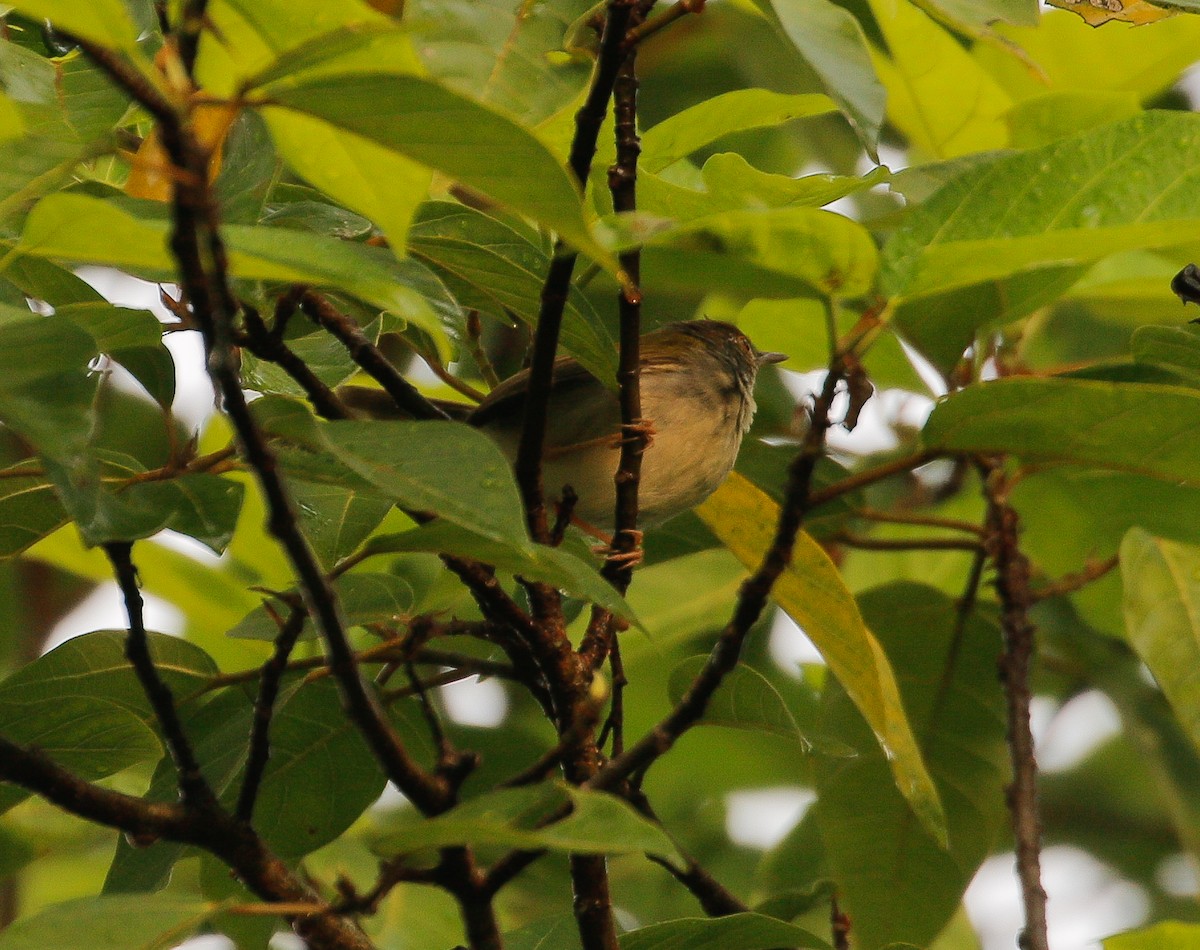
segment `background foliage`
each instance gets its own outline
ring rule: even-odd
[[[587,0],[376,0],[214,0],[208,3],[190,92],[162,32],[195,5],[128,0],[19,0],[0,40],[0,662],[0,735],[106,787],[168,803],[178,794],[162,726],[123,653],[125,630],[91,632],[46,649],[51,630],[112,573],[97,545],[130,541],[144,591],[179,610],[179,630],[149,634],[150,648],[214,793],[232,808],[242,785],[257,679],[297,582],[264,525],[264,502],[219,413],[194,429],[174,397],[201,365],[177,366],[163,338],[196,333],[190,313],[114,306],[75,273],[79,264],[114,268],[179,294],[170,234],[172,169],[155,119],[75,43],[113,55],[152,90],[186,101],[195,135],[215,155],[208,168],[238,301],[268,316],[293,284],[316,286],[429,395],[457,397],[444,375],[486,389],[488,362],[504,377],[521,366],[557,236],[583,255],[565,309],[561,346],[604,380],[616,371],[618,253],[640,247],[646,328],[703,315],[731,321],[789,361],[760,375],[757,417],[734,478],[698,510],[651,532],[626,600],[609,587],[581,537],[552,550],[531,541],[508,466],[483,436],[451,422],[320,422],[277,358],[243,340],[241,371],[255,420],[277,452],[300,521],[406,746],[424,766],[438,759],[421,698],[387,645],[424,624],[446,625],[421,664],[449,742],[481,754],[455,810],[424,820],[394,795],[322,664],[322,644],[305,629],[278,697],[254,825],[272,851],[311,879],[325,900],[370,891],[382,858],[422,868],[441,847],[469,845],[488,862],[516,847],[549,852],[498,893],[505,947],[577,947],[566,854],[604,851],[625,948],[908,945],[963,950],[981,945],[961,910],[964,891],[988,856],[1009,853],[1005,695],[995,669],[1016,600],[1036,624],[1035,709],[1102,697],[1120,724],[1040,784],[1046,843],[1079,848],[1138,890],[1145,910],[1108,950],[1194,946],[1200,938],[1195,876],[1200,854],[1200,528],[1200,338],[1171,292],[1171,278],[1200,252],[1200,125],[1180,76],[1200,55],[1193,2],[1039,5],[1031,0],[719,0],[652,11],[667,24],[640,42],[638,211],[614,215],[605,176],[616,156],[610,119],[582,197],[564,163],[596,57],[595,7]],[[552,784],[494,789],[556,747],[557,736],[533,696],[506,678],[500,649],[452,628],[480,610],[437,555],[463,556],[565,591],[576,642],[594,602],[634,622],[623,638],[625,733],[633,741],[679,704],[769,542],[815,390],[832,354],[864,368],[876,389],[856,432],[835,432],[814,477],[815,503],[774,597],[822,655],[802,654],[795,628],[764,616],[703,718],[645,778],[655,822],[613,797]],[[255,901],[213,856],[187,844],[138,840],[64,814],[17,784],[0,785],[0,949],[133,946],[169,946],[198,931],[224,934],[240,948],[262,947],[285,922],[277,915],[230,913]],[[387,890],[361,925],[381,948],[448,948],[466,939],[452,898],[409,882]],[[799,823],[765,851],[730,839],[733,794],[782,787],[816,794]],[[326,387],[366,380],[347,347],[300,314],[277,336]],[[681,849],[757,914],[705,920],[693,894],[646,857],[679,864]],[[491,707],[432,691],[460,674],[489,673]],[[1005,590],[1004,562],[1027,557],[1024,591]],[[996,527],[1003,510],[1020,517],[1019,551]],[[419,527],[399,509],[434,512],[440,521]],[[569,819],[537,823],[570,800]]]

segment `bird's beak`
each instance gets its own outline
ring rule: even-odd
[[[788,359],[787,354],[776,352],[766,352],[756,351],[755,355],[758,365],[776,363],[780,363]]]

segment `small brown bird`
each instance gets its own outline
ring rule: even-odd
[[[759,366],[784,360],[784,354],[759,352],[739,329],[724,322],[701,320],[670,324],[641,338],[641,410],[653,439],[643,458],[639,494],[639,522],[645,526],[661,522],[700,503],[720,485],[732,468],[755,411],[753,391]],[[573,517],[600,530],[612,530],[615,505],[614,476],[618,466],[621,441],[620,411],[616,393],[602,385],[572,357],[558,358],[548,410],[543,477],[548,498],[557,502],[568,484],[577,496]],[[496,387],[464,420],[493,437],[510,461],[515,460],[522,424],[529,373],[522,370]],[[337,391],[347,406],[368,416],[396,415],[395,407],[382,391],[343,386]]]

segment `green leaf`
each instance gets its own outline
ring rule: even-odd
[[[938,403],[921,434],[927,448],[990,454],[1012,453],[1025,459],[1056,460],[1161,478],[1189,485],[1200,485],[1200,444],[1191,436],[1200,424],[1200,395],[1193,389],[1145,384],[1100,382],[1066,379],[1009,379],[972,386]]]
[[[413,823],[383,837],[376,846],[386,853],[402,853],[461,844],[599,854],[651,853],[670,858],[676,850],[660,827],[639,815],[628,803],[610,794],[546,783],[490,792],[463,803],[443,815]],[[549,825],[538,827],[570,803],[571,813]]]
[[[425,166],[436,169],[489,196],[510,209],[555,229],[572,245],[612,270],[616,264],[592,239],[583,217],[580,190],[569,173],[539,139],[504,115],[423,77],[358,74],[323,77],[272,91],[266,112],[282,107],[321,118],[330,125],[361,136]]]
[[[785,94],[763,89],[741,89],[715,96],[671,116],[643,133],[641,139],[642,152],[639,171],[657,172],[730,134],[760,128],[772,128],[796,119],[826,114],[835,110],[836,106],[827,96],[816,94]]]
[[[802,753],[813,752],[814,744],[802,731],[783,698],[766,677],[744,664],[740,664],[727,675],[705,710],[701,723],[751,731],[759,731],[783,737],[796,743]],[[708,655],[690,657],[671,670],[668,691],[671,702],[677,704],[708,661]]]
[[[45,477],[37,460],[27,460],[0,471],[0,559],[12,558],[68,521],[68,517],[57,497],[52,483]]]
[[[884,280],[893,292],[912,298],[1006,277],[1042,267],[1086,263],[1117,251],[1167,246],[1192,240],[1200,223],[1200,190],[1190,187],[1200,165],[1200,117],[1184,113],[1148,112],[1039,149],[1005,156],[958,176],[914,212],[884,248]]]
[[[949,848],[915,824],[910,808],[897,791],[883,751],[869,746],[870,729],[837,683],[828,683],[821,729],[865,753],[855,758],[819,759],[814,764],[819,798],[815,813],[841,903],[854,921],[854,933],[865,949],[901,943],[928,947],[959,908],[963,891],[1000,836],[1005,823],[1003,787],[1008,776],[1004,699],[994,669],[1002,644],[998,628],[976,616],[960,622],[955,602],[935,589],[917,583],[902,582],[870,590],[859,599],[863,615],[885,649],[897,676],[903,702],[946,811]]]
[[[902,703],[892,668],[878,641],[864,623],[854,599],[844,585],[836,567],[816,542],[803,532],[798,535],[792,561],[773,589],[772,597],[798,623],[821,652],[833,673],[847,690],[888,755],[895,782],[925,831],[940,843],[946,842],[946,820],[937,791],[927,770]],[[735,472],[696,512],[746,567],[756,569],[770,545],[780,510],[772,500]]]
[[[258,226],[227,225],[220,230],[228,248],[231,272],[235,277],[337,286],[384,310],[394,311],[438,339],[443,338],[443,327],[420,292],[410,286],[389,252],[298,231]],[[37,205],[29,216],[18,250],[41,257],[115,266],[153,278],[174,279],[176,265],[166,246],[170,222],[158,217],[138,217],[121,204],[72,193],[52,195]]]
[[[138,895],[89,897],[49,906],[32,916],[17,921],[0,935],[0,950],[106,950],[165,950],[181,942],[199,927],[219,908],[215,905],[177,894]]]
[[[873,68],[868,45],[861,26],[853,14],[828,0],[754,0],[766,12],[781,32],[795,47],[800,56],[815,72],[828,93],[853,124],[869,154],[873,155],[884,116],[885,91]]]
[[[137,51],[138,30],[126,0],[44,0],[15,0],[7,6],[35,20],[48,20],[59,30],[109,48],[131,52]]]
[[[376,221],[397,253],[403,252],[407,231],[417,208],[428,196],[431,174],[428,169],[372,141],[333,127],[325,121],[291,111],[265,110],[264,117],[279,154],[298,175],[343,205]]]
[[[540,295],[550,258],[531,236],[492,216],[460,204],[444,201],[433,201],[423,205],[409,234],[409,251],[426,262],[448,283],[463,306],[503,316],[510,312],[535,327],[540,307]],[[615,381],[617,348],[611,329],[577,287],[572,286],[564,314],[561,342],[596,378],[607,383]]]
[[[644,927],[619,936],[620,950],[730,950],[769,950],[783,946],[826,950],[829,946],[825,941],[805,930],[780,920],[759,914],[746,912],[715,918],[682,918]]]
[[[791,297],[834,294],[850,298],[868,293],[874,285],[878,264],[878,253],[870,235],[863,226],[837,213],[807,207],[787,207],[764,210],[728,211],[675,226],[658,222],[654,228],[644,230],[644,218],[637,216],[609,219],[616,226],[615,243],[620,249],[642,245],[646,284],[710,292],[721,290],[750,297],[763,296]]]
[[[358,728],[346,717],[334,682],[328,679],[305,686],[278,707],[271,726],[271,754],[263,779],[255,811],[255,827],[284,859],[298,858],[339,837],[383,791],[385,779]]]
[[[426,551],[448,554],[479,561],[528,580],[547,583],[574,596],[593,603],[636,625],[641,625],[628,603],[599,573],[594,565],[576,557],[561,547],[515,545],[509,540],[499,541],[485,537],[448,522],[436,521],[404,533],[380,535],[370,539],[364,547],[364,553],[371,555],[384,553]]]
[[[737,152],[710,155],[700,172],[711,196],[731,208],[755,206],[780,207],[795,205],[820,207],[859,191],[887,182],[891,173],[887,168],[879,166],[862,176],[847,176],[816,174],[795,177],[765,173],[753,167]]]
[[[341,421],[320,427],[322,439],[334,457],[390,498],[410,510],[430,512],[489,539],[521,549],[530,550],[521,503],[508,461],[487,436],[461,423],[432,422],[372,421]]]
[[[354,572],[337,579],[336,586],[343,617],[348,627],[378,623],[395,623],[407,616],[414,606],[414,594],[407,582],[395,575],[382,573]],[[273,640],[279,632],[278,623],[261,607],[250,613],[229,632],[229,636],[241,639]],[[312,626],[306,618],[304,634],[313,635]],[[298,591],[292,589],[291,594],[298,597]],[[277,607],[277,612],[287,613]]]
[[[1200,19],[1182,16],[1132,29],[1124,27],[1092,28],[1072,13],[1046,9],[1036,27],[1005,27],[1002,36],[1018,45],[1039,68],[1041,76],[1031,71],[1028,65],[998,44],[977,44],[972,53],[1012,96],[1022,98],[1043,94],[1047,89],[1085,91],[1126,91],[1136,93],[1143,105],[1175,84],[1180,73],[1194,63],[1196,45],[1200,40]]]
[[[98,631],[70,639],[0,682],[0,733],[18,743],[37,746],[62,765],[89,780],[107,776],[136,763],[159,758],[162,750],[154,731],[158,724],[139,680],[124,654],[125,631]],[[149,633],[150,653],[163,680],[178,698],[191,695],[217,673],[217,667],[203,650],[181,639],[158,633]],[[5,786],[0,793],[0,809],[10,807],[28,795],[16,786]]]
[[[19,702],[8,702],[0,697],[0,735],[18,745],[35,748],[66,769],[89,781],[108,776],[141,762],[153,761],[161,755],[162,747],[155,733],[146,723],[122,706],[99,699],[49,695],[36,700],[24,698]],[[25,788],[0,783],[0,811],[12,807],[30,794]]]
[[[1085,272],[1084,266],[1068,265],[1047,267],[933,295],[899,299],[894,316],[894,322],[905,338],[946,375],[950,374],[980,330],[989,326],[1000,326],[1025,316],[1052,302],[1072,287]]]
[[[1200,380],[1200,328],[1190,324],[1185,326],[1152,326],[1140,327],[1134,332],[1131,347],[1136,362],[1168,368],[1188,380]]]
[[[124,654],[126,631],[104,630],[73,637],[0,682],[0,702],[12,706],[66,697],[104,700],[129,710],[148,723],[154,722],[153,713],[135,673]],[[179,697],[191,695],[204,686],[218,671],[216,664],[200,647],[177,637],[150,631],[148,635],[151,656],[164,683]]]
[[[205,12],[213,28],[203,39],[213,38],[214,42],[202,42],[196,69],[200,85],[218,96],[232,96],[266,82],[287,81],[297,77],[364,67],[373,72],[390,70],[409,74],[420,69],[409,35],[392,20],[360,0],[332,0],[326,3],[302,0],[224,0]]]
[[[1200,656],[1200,612],[1196,606],[1200,597],[1200,548],[1155,537],[1135,526],[1126,535],[1120,547],[1120,567],[1124,590],[1124,611],[1127,639],[1152,673],[1193,743],[1200,749],[1200,683],[1196,673]]]
[[[1177,921],[1166,921],[1135,931],[1129,931],[1106,938],[1102,942],[1104,950],[1188,950],[1196,945],[1200,937],[1200,925]]]
[[[942,159],[998,148],[1007,143],[1006,113],[1013,103],[1006,93],[954,38],[908,0],[871,0],[871,9],[888,45],[889,57],[876,57],[875,64],[888,93],[887,116],[904,134],[911,145],[927,156]]]
[[[292,478],[288,484],[296,504],[301,527],[323,566],[330,569],[342,558],[358,547],[379,524],[393,507],[391,500],[376,495],[334,485],[317,484]]]
[[[1141,111],[1141,105],[1133,93],[1121,91],[1097,91],[1061,90],[1019,101],[1009,111],[1007,119],[1010,129],[1012,146],[1025,149],[1044,146],[1117,120],[1133,116]]]
[[[1017,25],[1032,26],[1039,22],[1039,5],[1037,0],[932,0],[932,5],[954,21],[981,28],[1000,21]]]
[[[505,0],[477,0],[468,5],[449,4],[435,0],[417,0],[406,7],[406,23],[417,34],[417,42],[430,69],[443,81],[532,125],[568,104],[586,84],[591,70],[590,58],[564,52],[564,45],[570,43],[569,28],[594,5],[593,0],[554,0],[517,6]]]

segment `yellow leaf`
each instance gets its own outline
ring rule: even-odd
[[[1163,8],[1145,0],[1048,0],[1049,5],[1077,14],[1090,26],[1097,27],[1111,21],[1127,22],[1136,25],[1141,25],[1176,15],[1177,11]]]
[[[949,33],[907,0],[871,0],[871,9],[888,45],[890,55],[876,54],[872,59],[888,93],[887,118],[906,136],[911,144],[930,158],[945,159],[1007,145],[1006,114],[1012,104],[1011,98]]]
[[[904,710],[893,671],[879,643],[864,624],[853,595],[846,588],[837,569],[820,545],[803,531],[797,537],[791,565],[783,572],[773,590],[773,599],[809,636],[875,733],[887,755],[897,785],[926,830],[944,846],[947,836],[944,812]],[[780,507],[767,495],[736,472],[696,511],[721,541],[747,568],[756,569],[773,539]]]
[[[132,160],[132,167],[125,186],[126,193],[132,197],[167,202],[172,198],[172,166],[155,128],[142,142]],[[202,94],[197,94],[194,100],[192,124],[198,143],[210,156],[208,173],[210,182],[214,182],[220,171],[223,142],[239,110],[231,104],[206,101]]]

